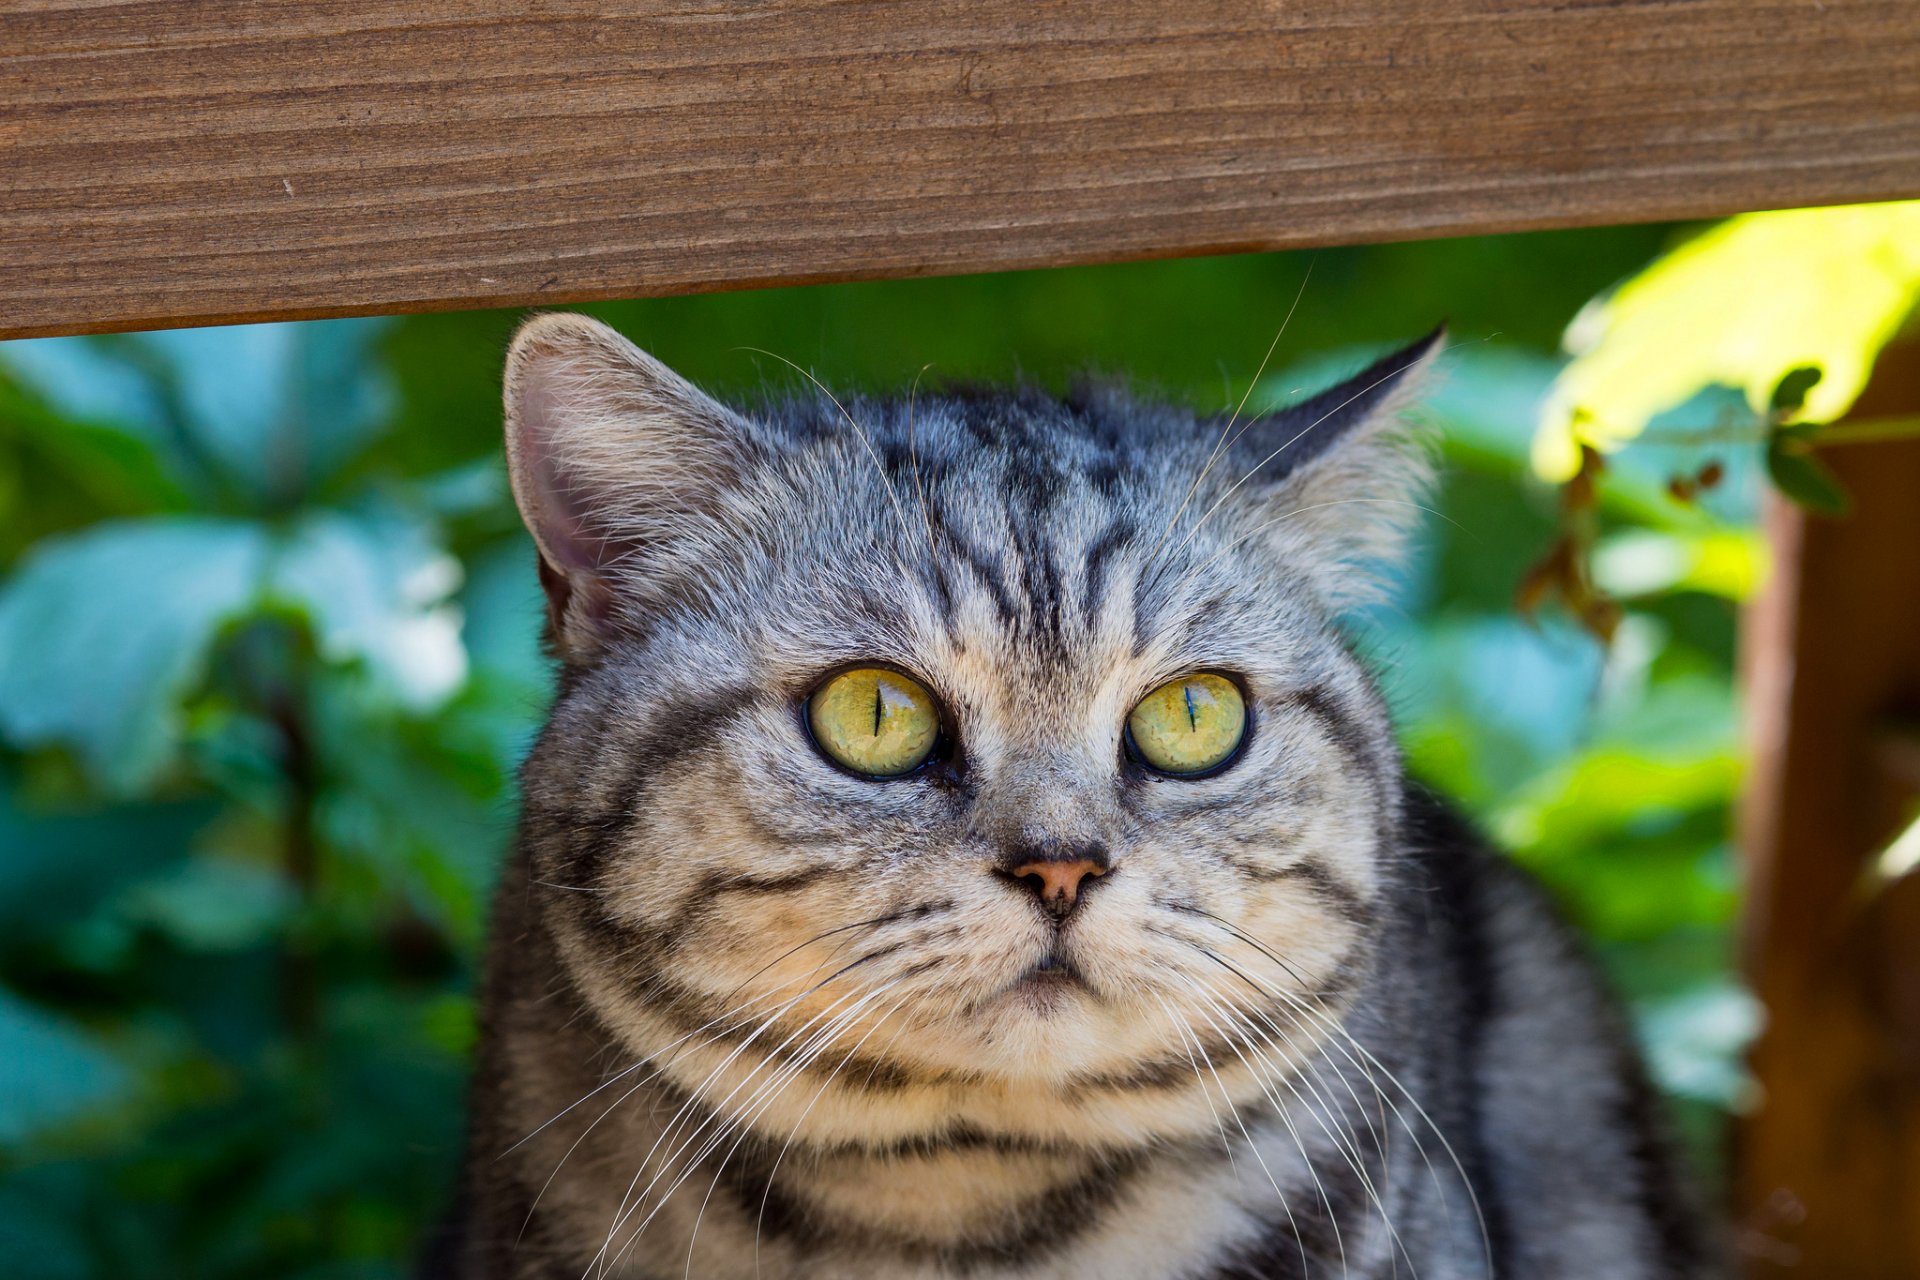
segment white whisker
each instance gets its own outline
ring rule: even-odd
[[[1181,502],[1169,519],[1161,537],[1142,564],[1150,568],[1170,538],[1180,518],[1224,451],[1239,438],[1233,429],[1285,333],[1302,298],[1318,259],[1317,253],[1310,259],[1293,301],[1246,389],[1223,428],[1200,472],[1195,476]]]

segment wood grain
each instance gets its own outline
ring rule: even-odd
[[[1744,209],[1920,195],[1920,7],[1911,0],[992,0],[937,2],[650,0],[11,0],[0,23],[0,336],[527,303],[1713,215]]]
[[[1887,882],[1875,874],[1876,856],[1920,809],[1920,556],[1920,442],[1909,439],[1833,447],[1822,452],[1854,498],[1855,514],[1840,522],[1813,518],[1781,502],[1769,515],[1777,568],[1743,635],[1754,766],[1744,800],[1742,843],[1746,856],[1746,969],[1766,1009],[1766,1028],[1751,1057],[1759,1104],[1740,1126],[1734,1182],[1747,1275],[1893,1280],[1920,1275],[1920,873]],[[1909,345],[1884,352],[1855,414],[1868,420],[1920,413],[1920,347]]]

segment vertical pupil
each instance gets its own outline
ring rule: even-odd
[[[1183,685],[1182,693],[1189,722],[1190,731],[1197,732],[1197,716],[1191,685]]]
[[[884,712],[884,697],[882,683],[876,679],[875,686],[874,714],[872,734],[876,738],[880,737],[881,725]]]

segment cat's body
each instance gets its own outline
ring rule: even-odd
[[[1372,589],[1362,563],[1392,553],[1421,470],[1396,428],[1403,359],[1229,440],[1219,424],[1109,396],[1064,405],[1032,394],[923,398],[903,404],[800,403],[749,419],[720,408],[597,325],[549,316],[525,330],[510,361],[508,399],[516,491],[541,549],[565,673],[556,712],[526,766],[522,842],[502,887],[487,978],[466,1188],[446,1264],[470,1280],[600,1275],[801,1278],[1556,1277],[1632,1280],[1709,1275],[1701,1238],[1656,1133],[1651,1099],[1620,1021],[1575,944],[1526,882],[1404,778],[1377,692],[1330,622]],[[835,764],[807,720],[810,693],[850,666],[899,670],[938,699],[943,744],[898,777],[861,776]],[[1233,681],[1248,709],[1231,756],[1190,774],[1156,770],[1123,728],[1147,692],[1202,671]]]

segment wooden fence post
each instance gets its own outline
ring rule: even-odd
[[[1761,1096],[1736,1136],[1735,1194],[1740,1251],[1748,1274],[1895,1280],[1920,1276],[1920,873],[1889,882],[1876,869],[1877,855],[1913,816],[1920,793],[1920,439],[1828,447],[1822,454],[1854,497],[1854,514],[1843,520],[1822,520],[1776,500],[1767,524],[1777,559],[1775,578],[1746,621],[1744,667],[1755,762],[1741,818],[1746,867],[1745,966],[1768,1015],[1751,1059]],[[1920,348],[1885,352],[1853,421],[1920,414]]]
[[[0,6],[0,337],[505,305],[545,306],[602,298],[1683,218],[1920,194],[1920,12],[1913,0],[1487,0],[1439,5],[1428,0],[1053,0],[732,3],[317,0],[271,5],[94,0]]]

